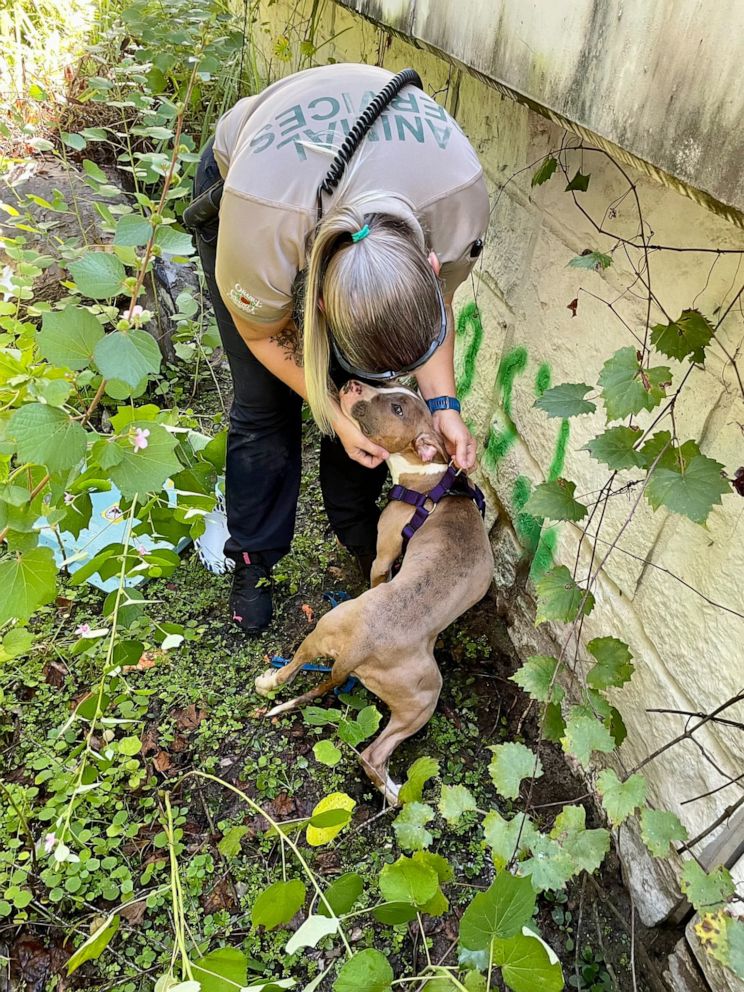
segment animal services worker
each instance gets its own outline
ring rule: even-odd
[[[386,452],[340,413],[336,388],[352,377],[378,383],[413,371],[455,462],[467,471],[475,463],[475,441],[462,420],[455,394],[451,300],[456,287],[467,277],[481,248],[490,214],[487,193],[477,154],[452,117],[419,87],[408,83],[390,100],[349,156],[339,182],[318,200],[318,190],[343,142],[377,93],[401,82],[385,69],[361,64],[334,64],[298,72],[239,102],[219,120],[214,138],[203,150],[195,181],[195,196],[220,190],[219,207],[192,225],[234,385],[227,444],[226,496],[229,537],[224,552],[235,564],[230,606],[234,622],[250,635],[266,628],[272,617],[271,569],[289,550],[293,535],[301,472],[301,406],[306,399],[321,431],[320,480],[326,512],[333,530],[367,575],[375,553],[379,495],[386,476]]]

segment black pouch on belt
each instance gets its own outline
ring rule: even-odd
[[[224,187],[224,180],[219,180],[194,199],[185,209],[182,217],[182,221],[185,227],[192,231],[203,227],[216,219],[219,214],[219,209]]]

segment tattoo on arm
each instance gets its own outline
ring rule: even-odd
[[[285,353],[285,358],[293,362],[300,367],[303,367],[302,342],[300,332],[293,322],[291,322],[275,335],[271,336],[271,341],[279,345]]]

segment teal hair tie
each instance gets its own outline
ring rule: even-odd
[[[351,234],[352,242],[356,243],[362,240],[369,235],[370,231],[368,226],[366,223],[361,229]]]

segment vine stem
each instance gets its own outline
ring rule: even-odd
[[[717,819],[692,839],[688,841],[681,847],[676,850],[678,854],[690,850],[720,825],[730,818],[736,811],[744,805],[744,795],[740,799],[728,806]]]
[[[174,783],[174,788],[182,782],[191,777],[202,778],[228,789],[238,796],[256,813],[265,818],[276,832],[282,844],[286,843],[297,859],[316,892],[317,896],[327,910],[331,918],[337,921],[340,935],[348,956],[352,957],[353,953],[344,932],[341,921],[329,903],[315,876],[297,845],[283,829],[280,823],[273,819],[267,811],[248,796],[244,791],[220,778],[209,773],[195,769],[188,772]]]

